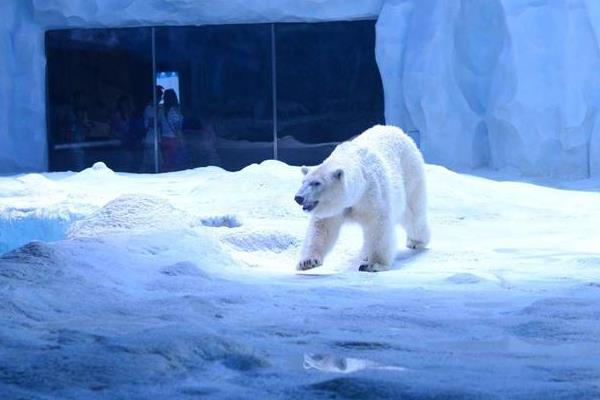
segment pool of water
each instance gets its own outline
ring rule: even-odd
[[[72,216],[49,216],[37,213],[33,211],[29,212],[25,210],[14,210],[0,214],[0,255],[33,241],[40,241],[49,242],[64,239],[69,228],[76,219]]]

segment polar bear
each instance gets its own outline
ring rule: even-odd
[[[336,242],[342,224],[347,221],[357,222],[363,229],[363,242],[360,271],[378,271],[387,269],[392,263],[396,253],[395,223],[401,223],[407,234],[406,246],[413,249],[425,247],[430,239],[430,231],[427,219],[427,199],[423,157],[412,139],[397,127],[376,125],[353,139],[337,146],[329,157],[321,164],[311,169],[302,166],[304,177],[301,186],[294,199],[311,217],[297,266],[297,270],[306,270],[322,265],[324,258]]]

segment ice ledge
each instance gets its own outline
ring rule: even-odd
[[[34,19],[47,26],[113,26],[178,25],[277,22],[296,22],[300,21],[311,22],[333,20],[351,20],[377,17],[384,0],[349,1],[343,0],[283,0],[275,1],[253,0],[155,0],[151,2],[144,0],[112,0],[90,1],[54,0],[33,0]]]

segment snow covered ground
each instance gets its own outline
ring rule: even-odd
[[[34,174],[0,178],[0,252],[5,252],[0,258],[0,399],[177,399],[181,398],[250,399],[352,398],[357,399],[600,399],[600,185],[589,181],[577,184],[585,190],[566,190],[457,174],[440,167],[428,166],[433,241],[427,251],[401,250],[391,271],[374,274],[356,272],[361,235],[357,227],[347,226],[325,266],[300,276],[293,269],[308,218],[292,200],[301,178],[300,170],[271,160],[233,174],[213,167],[160,175],[116,174],[101,164],[80,173]]]

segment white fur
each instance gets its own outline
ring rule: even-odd
[[[302,196],[306,204],[318,203],[311,212],[311,217],[297,268],[301,270],[313,268],[322,264],[325,257],[335,244],[342,224],[350,220],[359,223],[363,230],[364,241],[361,255],[365,261],[360,270],[375,271],[385,269],[391,265],[396,253],[396,242],[394,224],[400,223],[406,231],[407,237],[406,246],[410,248],[426,247],[431,237],[426,215],[427,201],[423,158],[413,140],[396,127],[377,125],[367,130],[351,141],[340,144],[322,164],[311,170],[303,168],[304,180],[297,196]]]

